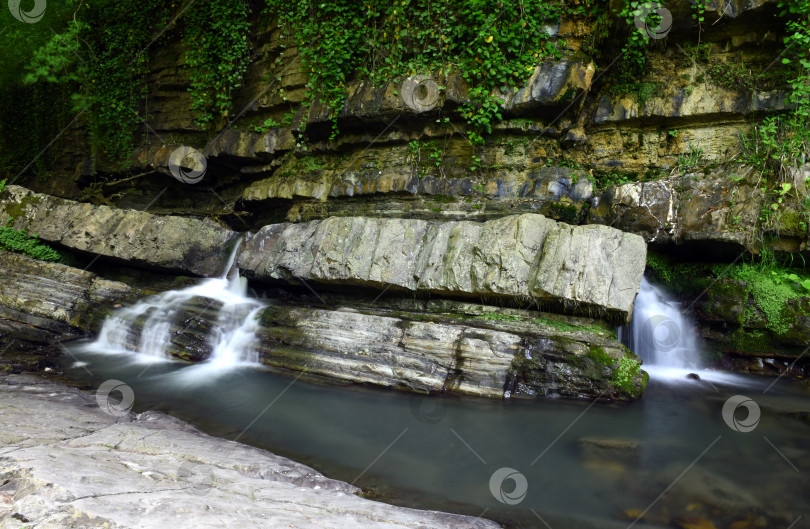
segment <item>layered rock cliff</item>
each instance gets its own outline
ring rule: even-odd
[[[600,318],[627,321],[641,280],[646,247],[641,237],[603,226],[572,227],[535,214],[505,217],[485,223],[358,218],[336,218],[317,223],[267,225],[234,252],[230,243],[238,234],[201,221],[68,201],[11,186],[0,195],[0,206],[8,213],[22,212],[14,226],[40,231],[39,237],[72,252],[110,259],[161,271],[196,272],[208,277],[224,275],[231,255],[247,275],[257,280],[255,288],[317,286],[324,296],[334,296],[348,285],[390,297],[378,306],[360,297],[344,297],[333,307],[314,291],[320,306],[312,307],[314,300],[276,290],[273,303],[258,314],[261,324],[256,332],[261,362],[276,369],[349,381],[426,392],[451,392],[496,398],[545,396],[637,398],[643,390],[647,376],[637,369],[626,381],[618,378],[619,363],[626,357],[637,366],[632,354],[616,341],[609,325],[573,316],[565,318],[529,310],[510,309],[449,301],[437,306],[422,301],[403,305],[402,294],[451,298],[489,298],[512,305],[538,305],[565,315],[591,313]],[[6,338],[54,343],[82,332],[97,332],[110,306],[133,292],[121,283],[102,280],[90,272],[3,253],[15,280],[0,290]],[[207,335],[218,324],[219,301],[198,296],[167,314],[172,329],[167,353],[186,361],[205,361],[212,353]],[[123,317],[130,327],[123,345],[137,349],[147,318],[138,313]],[[75,276],[46,303],[41,283]],[[44,328],[34,337],[18,327],[33,320]],[[34,293],[39,302],[26,301]]]
[[[46,179],[25,172],[18,182],[34,191],[12,187],[3,206],[13,225],[67,248],[177,273],[212,277],[220,272],[238,232],[253,232],[239,263],[257,284],[281,286],[294,294],[363,291],[484,301],[624,321],[630,312],[648,245],[658,254],[719,265],[755,261],[768,252],[797,264],[808,252],[807,166],[794,168],[788,188],[775,186],[760,169],[747,165],[742,139],[762,117],[790,111],[785,71],[773,60],[782,53],[785,28],[774,1],[703,3],[705,21],[696,24],[691,3],[680,0],[665,6],[674,20],[669,34],[647,47],[645,69],[629,82],[620,75],[626,34],[606,24],[600,12],[568,6],[547,32],[561,54],[540,59],[522,85],[494,90],[500,115],[483,145],[470,145],[463,113],[472,89],[460,71],[421,72],[373,83],[359,76],[346,79],[345,97],[335,109],[312,95],[302,50],[281,31],[276,20],[251,16],[252,56],[241,86],[231,94],[237,111],[202,128],[193,121],[187,44],[171,31],[148,51],[146,94],[139,115],[144,135],[126,163],[113,163],[88,145],[87,125],[80,117],[53,149]],[[788,330],[756,315],[720,317],[714,307],[760,306],[749,285],[725,288],[738,279],[706,274],[703,286],[677,292],[697,316],[711,357],[729,367],[747,369],[758,362],[782,373],[798,355],[797,344],[809,341],[804,298],[791,303],[792,323]],[[648,275],[677,288],[672,280],[647,268]],[[339,319],[333,312],[323,312],[320,320]],[[339,125],[340,134],[331,138],[332,123]],[[178,149],[197,154],[178,159]]]

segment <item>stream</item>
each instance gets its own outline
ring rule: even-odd
[[[181,418],[211,434],[261,447],[313,466],[325,475],[359,485],[370,498],[406,506],[440,510],[491,518],[509,527],[603,527],[611,520],[621,526],[671,526],[673,520],[685,527],[801,527],[810,520],[810,441],[809,411],[806,387],[793,380],[745,376],[701,369],[687,321],[664,294],[645,281],[637,302],[633,327],[619,332],[641,354],[651,378],[643,399],[631,404],[559,400],[496,400],[416,395],[357,386],[317,383],[271,372],[251,361],[251,335],[259,302],[245,296],[246,285],[237,273],[180,291],[167,292],[116,312],[106,321],[97,341],[73,343],[61,366],[66,375],[96,388],[109,378],[122,381],[134,390],[134,411],[157,409]],[[219,301],[219,324],[209,337],[216,353],[207,362],[191,365],[173,360],[165,351],[167,327],[163,324],[179,301],[199,295]],[[127,326],[144,317],[147,321],[139,342],[133,342]]]

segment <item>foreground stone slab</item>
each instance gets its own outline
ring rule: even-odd
[[[497,529],[499,525],[484,519],[391,506],[357,497],[357,487],[327,478],[313,469],[265,451],[203,434],[188,424],[154,411],[117,418],[103,413],[92,396],[30,376],[9,376],[0,379],[0,529],[18,529],[22,525],[46,529],[69,527],[163,529],[167,527],[221,528],[226,527],[294,527],[302,529],[329,528],[419,529],[424,528]]]
[[[647,246],[641,237],[604,226],[569,226],[536,214],[509,216],[483,223],[465,221],[436,222],[414,219],[387,219],[356,217],[332,218],[300,224],[283,223],[265,226],[249,241],[239,259],[240,269],[253,278],[295,283],[301,280],[385,289],[389,287],[452,296],[499,298],[536,301],[570,313],[589,312],[623,321],[629,319],[645,266]]]
[[[131,264],[215,278],[222,273],[239,234],[224,228],[212,221],[170,216],[160,216],[141,211],[120,209],[73,201],[34,192],[19,186],[8,186],[0,196],[0,219],[4,222],[9,217],[13,218],[13,227],[37,234],[42,240],[60,244],[68,248],[126,261]]]

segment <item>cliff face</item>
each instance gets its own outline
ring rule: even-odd
[[[255,279],[279,281],[315,280],[328,284],[383,288],[387,285],[442,296],[526,295],[538,299],[585,302],[599,293],[600,280],[586,277],[594,260],[583,260],[563,283],[574,288],[554,290],[555,277],[544,278],[550,286],[531,288],[502,275],[495,281],[460,277],[452,270],[470,237],[491,260],[521,230],[507,218],[526,219],[536,214],[571,225],[569,237],[557,245],[558,259],[548,267],[555,275],[594,246],[574,236],[588,232],[583,225],[602,224],[642,237],[657,253],[727,264],[766,251],[808,257],[805,199],[810,168],[801,166],[766,222],[760,214],[776,201],[758,172],[740,163],[741,139],[756,119],[788,109],[786,86],[774,58],[781,54],[784,29],[774,1],[706,3],[705,21],[697,28],[689,1],[666,5],[674,20],[669,34],[648,46],[645,70],[633,83],[619,82],[625,36],[600,22],[600,14],[567,10],[549,31],[564,53],[535,67],[525,85],[495,90],[502,116],[482,146],[470,145],[462,109],[470,100],[470,87],[458,71],[425,72],[376,84],[358,79],[347,82],[345,99],[335,112],[317,99],[307,105],[309,75],[295,43],[283,38],[276,22],[256,14],[252,20],[253,56],[242,87],[234,94],[235,112],[202,131],[195,123],[188,91],[187,46],[171,36],[150,49],[146,96],[141,111],[143,137],[126,168],[90,154],[81,118],[67,133],[49,179],[24,178],[18,182],[42,193],[121,208],[146,209],[157,216],[215,218],[230,229],[208,226],[203,247],[233,241],[232,231],[258,233],[240,262]],[[700,325],[712,348],[736,368],[743,354],[773,360],[770,329],[762,343],[743,349],[730,336],[737,329],[755,329],[754,319],[718,321],[698,302]],[[428,248],[393,248],[389,235],[410,230],[447,236],[441,254],[445,269],[432,281],[412,260],[428,254]],[[323,255],[296,272],[264,246],[257,258],[253,247],[282,238],[292,247],[309,248],[319,225],[334,228],[317,240]],[[392,258],[388,280],[371,270],[334,270],[332,253],[379,252]],[[607,269],[626,273],[634,285],[646,254],[643,244],[620,260],[595,269],[601,278]],[[181,272],[209,275],[216,265],[180,256],[157,266]],[[747,305],[751,290],[713,292],[711,302]],[[810,340],[800,299],[790,343]],[[615,306],[600,298],[594,305],[626,313],[631,305],[625,300]],[[372,233],[355,249],[344,244],[351,233]],[[500,227],[485,239],[479,232],[491,225]],[[47,232],[18,218],[15,225]],[[329,139],[334,117],[341,133]],[[327,235],[337,238],[332,249],[322,239]],[[196,243],[178,236],[180,246]],[[612,252],[603,247],[595,260]],[[90,247],[77,249],[112,255]]]
[[[455,71],[426,73],[379,83],[348,81],[345,100],[336,113],[340,134],[330,141],[330,110],[318,99],[308,105],[307,72],[295,43],[283,39],[275,21],[253,16],[253,55],[243,86],[234,95],[235,116],[221,118],[204,132],[194,121],[184,43],[175,38],[150,49],[147,95],[142,112],[144,140],[134,154],[129,174],[152,170],[160,172],[132,183],[105,189],[106,198],[121,206],[145,204],[163,187],[170,187],[152,207],[186,213],[233,214],[228,207],[235,204],[243,219],[256,222],[272,204],[274,221],[296,221],[357,213],[398,216],[474,218],[506,208],[541,212],[557,219],[587,221],[581,209],[591,203],[595,188],[608,188],[612,177],[658,179],[679,166],[679,158],[701,151],[695,167],[728,162],[740,149],[740,133],[749,130],[752,116],[784,110],[786,93],[773,60],[782,50],[783,23],[775,17],[775,2],[725,3],[718,8],[709,3],[698,46],[688,1],[666,5],[673,18],[672,31],[649,47],[644,73],[632,83],[619,83],[624,33],[608,32],[595,14],[581,15],[570,5],[550,33],[564,55],[536,67],[524,86],[504,87],[495,93],[504,119],[495,123],[484,147],[472,147],[463,134],[469,128],[461,116],[461,105],[470,101],[469,84]],[[123,170],[91,155],[79,127],[67,132],[72,138],[48,181],[29,184],[55,194],[75,197],[91,180]],[[203,152],[208,167],[199,187],[191,188],[169,179],[169,157],[179,144],[189,144]],[[213,186],[227,204],[197,188]],[[297,134],[305,125],[307,146],[303,151]],[[748,84],[746,75],[760,80]]]

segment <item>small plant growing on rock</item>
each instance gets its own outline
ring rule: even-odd
[[[41,243],[36,234],[30,235],[24,230],[17,230],[9,226],[0,227],[0,249],[16,253],[20,253],[39,260],[51,262],[58,262],[62,261],[62,255],[48,245]],[[13,219],[9,218],[8,223],[9,225]]]
[[[614,371],[612,382],[615,387],[631,395],[635,394],[637,390],[634,384],[634,379],[640,372],[640,363],[636,360],[629,356],[623,356],[618,362],[618,366]]]
[[[678,157],[676,164],[681,171],[685,173],[696,170],[702,164],[703,158],[703,149],[689,143],[689,152]]]

